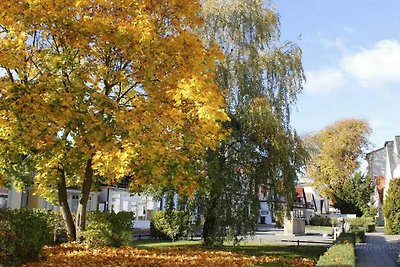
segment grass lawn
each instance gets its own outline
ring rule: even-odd
[[[298,260],[303,259],[307,259],[311,261],[305,262],[304,265],[299,264],[298,266],[314,266],[319,257],[328,249],[322,246],[301,246],[289,245],[265,244],[261,245],[257,243],[245,243],[238,247],[235,247],[228,245],[221,247],[209,248],[202,246],[201,241],[188,241],[184,240],[175,242],[165,241],[143,240],[133,242],[133,246],[139,248],[169,248],[167,247],[196,248],[217,251],[224,251],[243,254],[253,256],[268,256],[272,258],[276,258],[276,261],[267,262],[255,265],[253,266],[289,266]],[[314,262],[314,264],[309,264],[310,262]]]
[[[237,266],[314,266],[319,256],[325,252],[326,248],[319,246],[303,246],[265,245],[253,244],[249,243],[238,247],[229,246],[213,247],[211,248],[202,246],[199,241],[183,241],[171,242],[148,240],[135,241],[130,247],[111,248],[113,247],[99,247],[95,248],[75,243],[68,243],[55,246],[45,247],[38,261],[29,263],[23,266],[55,266],[59,267],[68,266],[146,266],[150,267],[161,266],[224,266],[228,267]]]
[[[308,225],[304,227],[306,232],[311,230],[312,231],[319,231],[321,233],[332,233],[333,229],[331,226],[316,226]]]

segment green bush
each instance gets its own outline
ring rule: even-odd
[[[366,229],[365,227],[366,232],[371,233],[371,232],[375,232],[375,222],[374,224],[370,224],[366,225]]]
[[[126,212],[112,213],[95,211],[87,213],[87,223],[86,230],[81,234],[84,238],[84,242],[90,245],[95,246],[121,246],[128,245],[131,243],[133,232],[133,226],[134,214],[131,212]]]
[[[190,227],[189,219],[189,215],[183,211],[169,211],[171,212],[163,211],[153,212],[153,216],[151,221],[150,230],[150,235],[155,238],[162,239],[169,239],[174,241],[180,237],[187,237],[189,233]]]
[[[370,217],[366,217],[362,216],[364,217],[359,217],[350,219],[346,219],[346,221],[350,223],[352,229],[356,229],[363,228],[367,231],[365,232],[374,232],[375,230],[375,223],[374,218]]]
[[[365,229],[361,227],[360,228],[353,230],[352,229],[352,233],[354,233],[355,237],[355,241],[358,243],[365,243]]]
[[[383,211],[385,219],[385,234],[400,234],[400,179],[392,179],[390,183],[384,203],[383,207]]]
[[[62,213],[59,209],[59,211],[50,211],[51,215],[49,219],[50,219],[49,225],[52,231],[53,235],[53,242],[56,243],[68,242],[66,225],[62,215]],[[73,218],[75,218],[74,214],[73,213]]]
[[[319,226],[331,226],[332,224],[331,219],[328,217],[319,215],[315,215],[315,216],[311,218],[310,223],[310,225]]]
[[[35,209],[28,209],[10,210],[6,209],[4,210],[0,210],[0,254],[1,264],[6,265],[10,265],[17,264],[36,259],[44,245],[52,243],[53,237],[50,225],[51,217],[52,215],[50,211]]]
[[[342,266],[351,267],[355,266],[356,259],[355,252],[355,237],[354,233],[342,233],[337,239],[332,247],[328,249],[329,250],[323,254],[319,259],[316,266],[322,267],[335,266]]]

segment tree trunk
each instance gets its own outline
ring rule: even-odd
[[[85,170],[85,175],[81,191],[81,194],[79,203],[76,216],[76,231],[77,241],[80,242],[82,241],[81,237],[81,233],[85,230],[86,218],[86,210],[89,197],[91,189],[93,179],[93,175],[92,162],[90,158],[87,162]]]
[[[203,232],[202,236],[204,244],[204,245],[209,246],[214,245],[216,240],[216,219],[217,199],[213,196],[209,206],[207,209],[203,228]]]
[[[60,171],[61,176],[61,180],[59,184],[58,185],[58,193],[59,203],[61,208],[64,221],[66,224],[68,239],[70,241],[75,241],[76,239],[76,230],[75,226],[69,205],[67,199],[67,193],[65,175],[64,170]]]

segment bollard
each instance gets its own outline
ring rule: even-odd
[[[300,244],[300,240],[297,240],[297,246],[301,245]]]

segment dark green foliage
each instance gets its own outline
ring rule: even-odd
[[[390,181],[390,182],[386,197],[384,201],[383,209],[385,220],[385,234],[400,234],[400,179],[394,179]]]
[[[186,212],[173,210],[175,211],[162,211],[154,212],[151,222],[150,229],[150,235],[155,238],[161,239],[176,240],[180,237],[184,237],[189,235],[190,224],[189,221],[190,215]]]
[[[326,253],[320,257],[317,263],[316,267],[325,267],[338,266],[355,267],[356,260],[355,249],[355,233],[342,233],[337,239],[332,247],[328,249]]]
[[[365,229],[361,227],[360,228],[352,230],[351,232],[354,233],[355,237],[355,242],[360,243],[365,243]]]
[[[53,235],[50,224],[52,214],[48,211],[36,209],[4,210],[0,209],[0,263],[4,265],[10,265],[24,262],[36,259],[44,245],[52,243]]]
[[[113,213],[93,211],[87,214],[87,219],[88,223],[85,231],[83,232],[84,242],[89,244],[93,246],[123,246],[131,244],[133,233],[133,226],[134,214],[131,212],[125,212]]]
[[[333,188],[334,191],[335,207],[341,210],[341,213],[348,214],[355,214],[358,216],[362,216],[365,214],[372,214],[375,209],[375,214],[373,216],[376,214],[376,209],[374,207],[368,206],[374,191],[372,180],[369,176],[362,175],[361,173],[357,173],[348,179],[345,183]]]
[[[332,226],[332,223],[331,218],[330,218],[326,216],[316,215],[310,219],[310,225],[319,226]]]
[[[365,229],[367,233],[375,232],[375,223],[373,224],[368,224]]]
[[[54,237],[54,242],[57,243],[67,242],[67,234],[66,225],[62,215],[61,211],[52,211],[51,214],[52,214],[50,218],[50,226],[52,230]],[[75,216],[72,217],[75,218]]]

